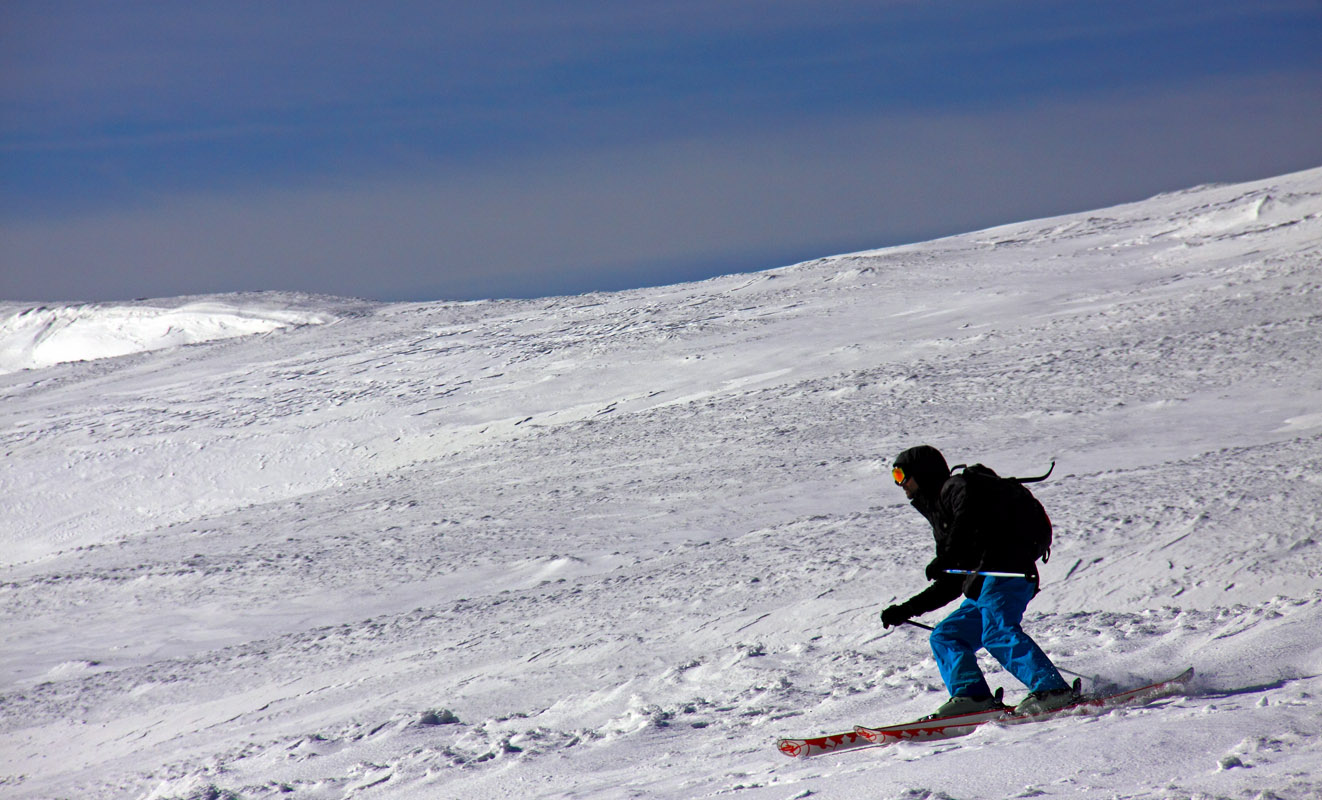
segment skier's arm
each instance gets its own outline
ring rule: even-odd
[[[911,618],[943,607],[961,595],[963,580],[957,576],[944,576],[905,602],[888,608],[881,613],[884,626],[898,625]]]
[[[962,595],[962,590],[964,578],[960,576],[944,576],[936,581],[901,605],[905,610],[909,612],[908,617],[917,616],[941,608]]]

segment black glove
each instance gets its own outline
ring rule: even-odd
[[[884,628],[902,625],[912,616],[908,610],[901,605],[892,605],[883,610],[880,615],[881,620]]]
[[[935,581],[948,576],[945,571],[946,567],[939,557],[930,562],[925,571],[925,575],[929,581]]]

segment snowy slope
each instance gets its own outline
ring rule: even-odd
[[[1108,209],[663,289],[526,301],[365,306],[287,302],[305,324],[254,336],[0,375],[3,646],[0,651],[0,795],[18,798],[501,798],[505,797],[1308,798],[1322,796],[1322,549],[1322,169],[1253,183],[1199,188]],[[921,441],[1014,475],[1059,465],[1039,492],[1057,526],[1057,548],[1025,624],[1063,667],[1113,685],[1198,667],[1192,693],[1157,706],[799,762],[775,752],[774,739],[912,718],[944,699],[921,632],[880,628],[879,608],[921,588],[931,535],[888,478],[890,458]],[[226,298],[237,313],[280,311],[282,297]],[[989,664],[1012,698],[1024,689]]]

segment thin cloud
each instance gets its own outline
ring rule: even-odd
[[[0,297],[39,299],[93,299],[254,289],[292,289],[388,299],[467,299],[498,294],[540,295],[586,291],[612,273],[614,286],[664,282],[652,269],[702,264],[717,272],[778,266],[790,260],[879,246],[1112,203],[1213,180],[1239,180],[1314,166],[1322,157],[1312,133],[1322,128],[1322,102],[1301,108],[1287,75],[1229,86],[1059,105],[1029,112],[838,118],[756,135],[692,138],[551,157],[536,156],[462,169],[441,165],[414,175],[355,183],[172,198],[157,207],[0,227],[0,247],[17,270],[0,281]],[[1275,143],[1269,152],[1245,144],[1265,136]],[[67,276],[56,297],[49,290],[51,274]],[[748,264],[748,253],[772,260],[780,252],[786,260]]]

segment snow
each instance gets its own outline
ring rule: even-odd
[[[292,295],[244,295],[4,312],[0,484],[0,630],[0,795],[17,798],[806,798],[1314,798],[1322,796],[1322,547],[1322,168],[1247,184],[1200,187],[1127,205],[692,284],[543,300],[381,305]],[[774,749],[775,740],[900,721],[929,712],[945,698],[921,631],[880,628],[878,610],[921,589],[931,533],[889,480],[889,461],[903,448],[927,441],[955,463],[981,461],[1006,474],[1056,473],[1036,489],[1058,528],[1054,555],[1024,624],[1060,665],[1103,687],[1135,685],[1197,667],[1190,693],[1146,706],[1028,726],[986,728],[966,738],[790,761]],[[989,662],[989,678],[1014,700],[1025,689]]]
[[[268,332],[291,325],[323,324],[334,319],[333,315],[276,307],[241,306],[217,300],[187,302],[172,308],[138,303],[129,305],[89,304],[55,307],[30,307],[11,313],[0,324],[0,374],[74,361],[90,360]],[[7,310],[0,306],[0,316]]]

